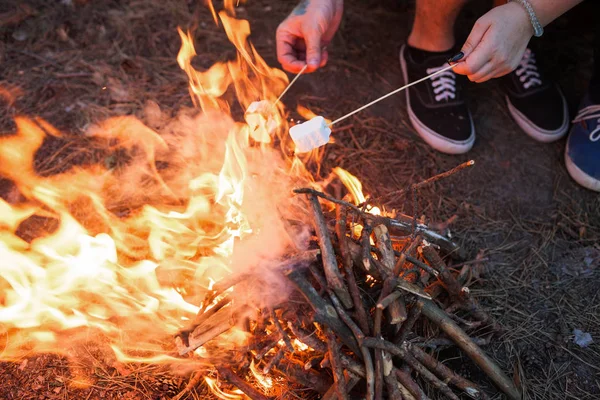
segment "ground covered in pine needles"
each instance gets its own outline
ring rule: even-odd
[[[385,200],[385,207],[425,216],[440,228],[448,230],[477,267],[475,295],[507,329],[505,334],[485,349],[518,379],[527,399],[595,399],[600,397],[600,196],[580,188],[570,180],[563,163],[564,140],[551,144],[539,144],[528,138],[509,117],[499,85],[493,82],[468,87],[478,137],[472,153],[461,157],[436,154],[415,135],[408,121],[403,95],[396,96],[346,121],[334,144],[323,147],[323,162],[316,173],[326,176],[332,167],[339,165],[359,177],[375,202],[387,193],[443,171],[472,158],[477,166],[421,191],[416,211],[411,200],[391,197]],[[181,106],[191,106],[186,78],[175,62],[180,43],[176,26],[194,29],[198,54],[196,67],[206,67],[236,54],[223,33],[216,27],[202,2],[165,0],[89,1],[8,0],[0,3],[0,128],[5,133],[15,129],[11,118],[17,115],[41,116],[68,134],[65,138],[48,141],[38,153],[36,168],[46,175],[72,164],[98,162],[106,155],[96,151],[80,134],[88,124],[112,115],[139,114],[149,100],[158,103],[165,113],[175,113]],[[409,31],[413,7],[409,1],[348,1],[343,25],[330,50],[330,64],[315,75],[303,77],[284,100],[291,111],[300,103],[318,114],[335,118],[401,85],[398,51]],[[19,363],[0,363],[0,399],[118,399],[167,399],[185,387],[187,379],[155,366],[123,366],[88,348],[86,354],[77,354],[76,368],[66,359],[49,355],[27,357]],[[590,77],[593,4],[584,4],[553,24],[541,40],[535,40],[539,57],[565,92],[573,114]],[[293,3],[258,0],[238,8],[239,17],[251,20],[253,44],[270,65],[277,65],[274,53],[274,31]],[[457,27],[459,38],[465,38],[476,17],[485,11],[486,4],[475,4],[460,16]],[[583,349],[572,341],[574,328],[589,333],[596,342]],[[450,351],[442,355],[468,375],[471,364]],[[207,398],[203,387],[199,387],[189,398]],[[92,383],[78,389],[77,380],[84,376]],[[11,182],[2,182],[6,197],[11,194]]]

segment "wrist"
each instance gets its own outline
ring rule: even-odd
[[[535,30],[528,12],[527,9],[517,2],[513,1],[510,1],[503,6],[511,10],[511,14],[516,16],[515,17],[519,22],[523,30],[530,38],[534,36]]]

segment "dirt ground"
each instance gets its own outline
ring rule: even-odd
[[[348,120],[351,127],[335,135],[336,143],[324,148],[323,176],[334,166],[342,166],[360,178],[373,199],[473,158],[476,166],[421,192],[417,211],[436,223],[457,216],[449,228],[454,239],[467,250],[468,259],[483,257],[484,269],[474,292],[507,329],[505,335],[485,349],[518,379],[527,399],[600,399],[600,196],[579,187],[570,180],[563,163],[564,140],[551,144],[540,144],[527,137],[509,117],[499,85],[493,82],[467,87],[477,132],[477,143],[467,156],[448,156],[435,153],[418,138],[409,125],[403,95],[396,96]],[[39,115],[76,138],[88,123],[113,115],[139,114],[147,100],[154,100],[167,112],[191,105],[186,78],[175,62],[180,43],[176,26],[196,28],[197,65],[206,67],[235,53],[200,1],[152,0],[65,0],[58,2],[39,0],[7,0],[0,3],[0,131],[11,132],[14,115]],[[394,0],[348,0],[343,25],[330,50],[330,64],[320,72],[302,78],[285,99],[291,110],[299,103],[324,116],[337,117],[401,84],[398,50],[410,31],[413,3]],[[99,361],[90,368],[98,379],[91,388],[79,390],[68,384],[73,375],[64,359],[51,356],[36,356],[17,364],[0,363],[0,399],[87,398],[166,398],[185,385],[185,380],[150,366],[127,376]],[[590,76],[592,28],[597,11],[590,0],[556,21],[535,45],[549,75],[560,84],[574,113]],[[239,16],[251,20],[253,44],[270,65],[277,65],[274,50],[274,30],[292,7],[292,1],[251,1],[239,9]],[[48,171],[62,163],[90,162],[71,156],[63,140],[46,143],[38,158],[38,169]],[[464,11],[457,24],[458,40],[465,38],[474,20],[490,5],[479,1]],[[573,329],[589,332],[596,342],[583,349],[573,342]],[[399,197],[388,201],[385,206],[412,213],[412,204]],[[469,362],[459,358],[451,361],[469,371]]]

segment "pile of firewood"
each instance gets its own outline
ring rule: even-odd
[[[183,356],[202,346],[208,348],[233,326],[242,327],[250,339],[221,355],[214,367],[200,371],[179,397],[183,397],[207,373],[217,374],[221,387],[236,388],[252,399],[289,398],[284,394],[257,382],[262,377],[272,377],[271,385],[301,394],[302,398],[343,399],[428,399],[424,385],[450,399],[458,399],[461,392],[476,400],[488,398],[478,385],[468,380],[437,360],[427,349],[433,346],[458,346],[510,400],[521,399],[519,391],[493,360],[478,347],[486,343],[491,334],[502,329],[486,311],[470,296],[468,288],[462,287],[470,266],[465,265],[460,272],[449,269],[440,254],[457,254],[460,249],[453,243],[407,215],[391,218],[374,215],[359,207],[311,189],[298,189],[296,194],[305,195],[314,219],[313,249],[298,253],[281,264],[278,273],[293,283],[294,291],[286,302],[259,310],[231,297],[231,288],[243,285],[261,286],[261,272],[238,275],[217,283],[205,301],[211,308],[205,307],[186,331],[180,333],[176,340],[179,354]],[[476,327],[478,332],[488,332],[486,338],[468,336]]]

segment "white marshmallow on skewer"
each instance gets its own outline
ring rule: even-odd
[[[290,134],[296,146],[296,153],[305,153],[324,145],[328,143],[331,132],[331,130],[328,126],[326,120],[321,116],[317,116],[303,123],[290,128]]]
[[[250,129],[250,135],[255,141],[265,143],[270,143],[276,129],[278,125],[276,115],[276,109],[270,101],[266,100],[252,102],[249,106],[244,114],[244,118]]]

